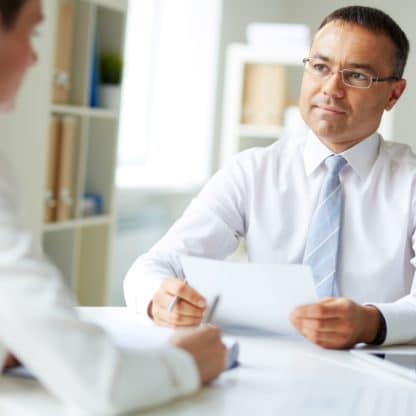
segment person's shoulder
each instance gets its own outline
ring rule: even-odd
[[[411,168],[416,169],[416,155],[412,149],[410,145],[404,143],[382,140],[381,144],[381,148],[384,159],[391,162],[393,164],[398,165],[404,168]]]
[[[265,166],[266,164],[273,163],[278,163],[283,154],[289,149],[288,142],[285,138],[277,140],[271,144],[267,146],[261,147],[252,147],[248,149],[242,151],[235,155],[230,159],[230,163],[245,167]]]

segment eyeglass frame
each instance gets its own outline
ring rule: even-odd
[[[329,75],[333,75],[336,73],[341,73],[341,77],[343,84],[349,87],[361,89],[366,89],[370,88],[375,83],[379,82],[398,81],[402,79],[394,75],[387,77],[372,77],[372,75],[364,71],[360,73],[362,73],[369,76],[370,82],[368,86],[364,87],[357,86],[346,83],[344,79],[344,71],[359,72],[349,68],[345,68],[337,71],[331,72],[327,75],[319,78],[322,79],[328,78]],[[306,57],[301,60],[304,66],[305,71],[307,71],[306,67],[308,63],[317,58]]]

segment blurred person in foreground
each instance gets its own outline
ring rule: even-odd
[[[93,412],[106,413],[115,413],[153,406],[196,391],[203,384],[207,384],[225,370],[226,352],[218,329],[210,326],[175,333],[168,345],[155,349],[122,349],[101,329],[93,325],[80,321],[73,306],[74,302],[57,270],[44,259],[33,255],[30,235],[21,228],[17,212],[16,193],[9,167],[1,160],[0,169],[0,358],[4,369],[22,362],[43,385],[66,404]],[[0,0],[0,107],[3,112],[13,110],[15,97],[26,72],[38,59],[32,48],[31,39],[43,18],[41,0]]]

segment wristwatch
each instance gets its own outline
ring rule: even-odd
[[[376,335],[374,339],[370,344],[371,345],[379,345],[383,344],[386,338],[387,332],[386,320],[381,312],[378,308],[376,308],[379,314],[380,320],[380,322],[378,330]],[[374,307],[376,306],[372,305],[370,305]]]

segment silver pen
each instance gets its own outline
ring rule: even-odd
[[[171,313],[175,308],[179,300],[179,296],[175,296],[171,303],[168,306],[168,312]],[[181,280],[185,283],[186,283],[186,278],[184,277],[176,277]]]
[[[212,319],[216,310],[220,299],[220,295],[216,295],[213,300],[211,304],[208,308],[206,312],[203,317],[201,324],[208,324],[212,322]]]

